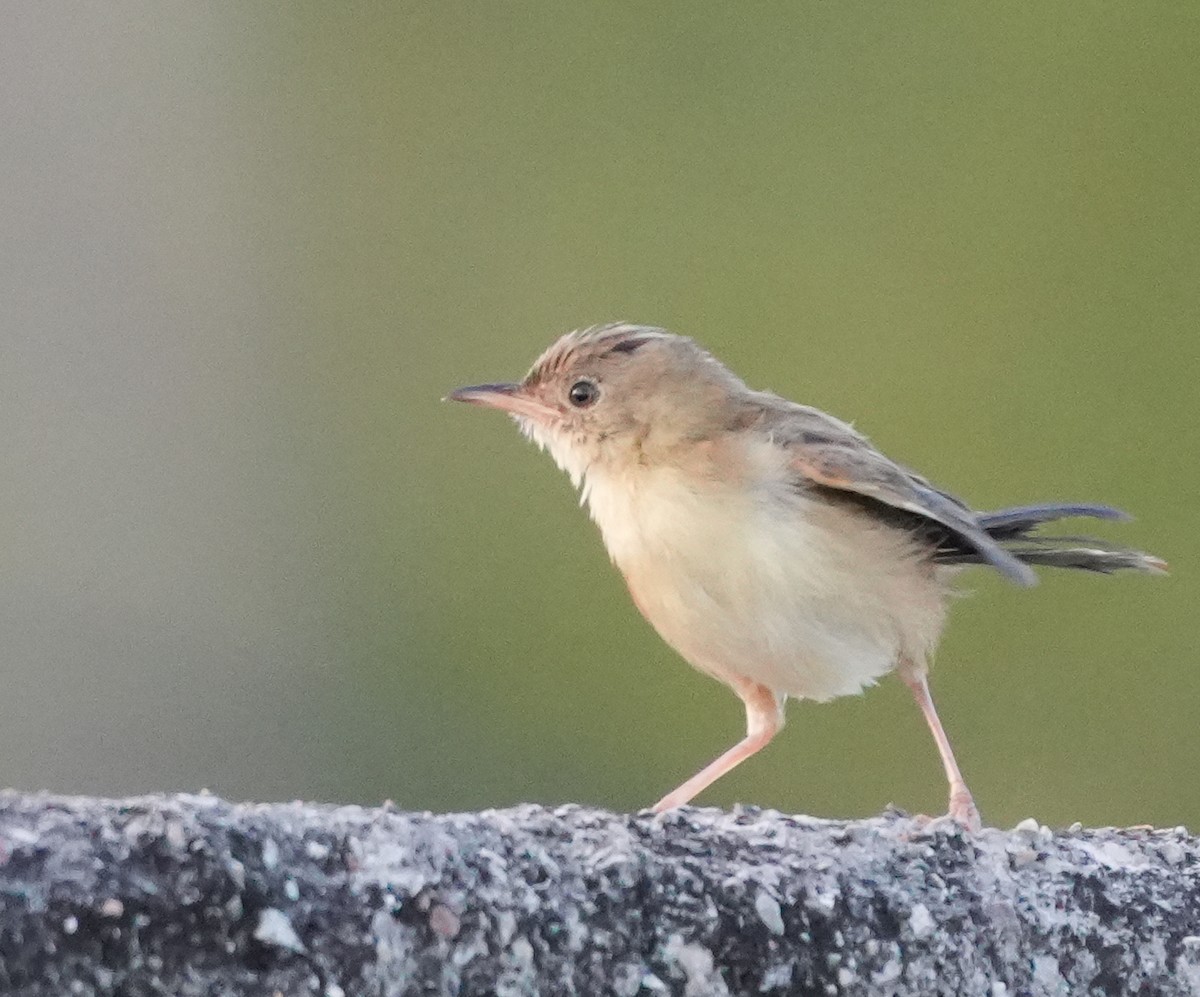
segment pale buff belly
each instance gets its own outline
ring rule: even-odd
[[[902,656],[922,666],[938,640],[945,613],[945,589],[905,535],[856,512],[809,499],[789,498],[786,506],[735,496],[719,502],[711,495],[671,492],[646,497],[611,522],[597,514],[609,551],[624,574],[636,604],[666,642],[695,667],[725,682],[740,677],[759,683],[780,694],[819,701],[855,693],[896,667]]]

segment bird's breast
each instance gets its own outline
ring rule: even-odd
[[[943,607],[942,589],[897,534],[865,526],[860,519],[813,498],[735,482],[711,480],[665,468],[621,476],[591,476],[585,498],[611,557],[624,576],[638,608],[669,645],[699,669],[724,680],[743,676],[791,696],[820,699],[856,692],[894,667],[900,652],[924,657],[940,630]]]

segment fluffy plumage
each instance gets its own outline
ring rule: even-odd
[[[814,408],[752,389],[693,341],[654,328],[618,323],[568,333],[549,347],[520,383],[461,389],[450,397],[507,410],[572,479],[639,608],[667,643],[698,669],[728,684],[746,704],[748,737],[659,804],[678,805],[763,745],[782,723],[782,705],[787,696],[823,700],[856,692],[895,668],[911,687],[934,733],[951,783],[951,813],[970,825],[979,821],[929,697],[925,673],[945,620],[951,577],[966,564],[986,564],[1022,586],[1036,582],[1032,564],[1107,572],[1123,569],[1158,572],[1166,566],[1153,556],[1084,538],[1040,536],[1038,527],[1063,517],[1125,518],[1118,510],[1091,504],[1045,504],[981,513],[885,456],[848,424]]]

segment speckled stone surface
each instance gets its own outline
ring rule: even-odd
[[[1167,995],[1200,993],[1200,843],[1181,830],[1071,830],[1052,833],[1032,822],[970,838],[943,822],[924,827],[896,813],[861,822],[823,821],[754,810],[686,810],[662,816],[527,806],[478,814],[436,815],[304,805],[233,805],[206,795],[100,800],[0,793],[0,993],[7,995],[355,995],[701,995],[748,994],[881,995]]]

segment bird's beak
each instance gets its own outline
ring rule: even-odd
[[[529,418],[541,423],[545,423],[558,418],[559,414],[556,410],[536,400],[528,395],[521,384],[505,383],[501,384],[487,384],[458,388],[448,394],[446,399],[495,408],[519,416]]]

